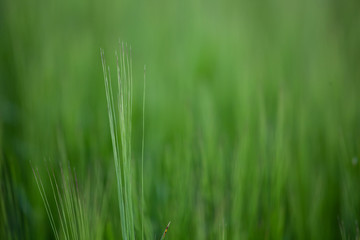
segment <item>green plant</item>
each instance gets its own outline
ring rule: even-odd
[[[44,204],[55,239],[59,240],[62,239],[66,240],[73,239],[90,239],[97,240],[103,239],[104,232],[107,195],[95,174],[90,174],[83,189],[79,184],[75,170],[65,166],[66,167],[59,166],[60,171],[56,171],[47,169],[47,174],[51,188],[52,194],[48,193],[40,175],[40,171],[36,168],[32,167],[34,177]]]
[[[110,128],[116,174],[121,226],[122,236],[122,240],[135,239],[133,206],[132,193],[132,187],[131,178],[132,174],[131,163],[132,153],[131,144],[132,122],[132,90],[133,86],[132,71],[131,46],[129,50],[127,44],[119,43],[119,56],[116,51],[117,67],[117,80],[115,84],[117,90],[117,94],[113,94],[113,84],[111,79],[110,68],[106,64],[103,50],[101,50],[101,55],[104,78],[107,102]]]

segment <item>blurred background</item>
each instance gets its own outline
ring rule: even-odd
[[[220,1],[209,0],[158,1],[12,0],[2,0],[0,4],[0,215],[0,239],[55,239],[32,169],[38,168],[48,194],[52,194],[45,168],[59,172],[59,161],[65,161],[76,171],[79,185],[101,207],[93,225],[99,239],[119,239],[121,233],[114,166],[100,53],[102,47],[114,78],[116,73],[116,52],[119,39],[131,45],[134,77],[132,164],[136,239],[141,235],[140,204],[143,69],[146,64],[146,79],[144,181],[145,218],[144,225],[146,239],[159,239],[168,222],[172,221],[167,234],[167,239],[318,239],[359,238],[360,194],[360,169],[358,161],[360,154],[360,2],[351,0],[339,1],[310,0]]]

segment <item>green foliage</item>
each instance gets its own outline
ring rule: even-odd
[[[357,224],[360,214],[360,195],[358,188],[360,177],[360,110],[358,106],[360,101],[360,60],[359,1],[326,2],[321,0],[265,1],[205,1],[201,0],[167,1],[163,0],[149,1],[90,1],[78,0],[48,1],[0,1],[0,239],[160,239],[167,223],[172,221],[165,239],[346,239],[359,237]],[[132,58],[126,54],[125,46],[118,49],[118,63],[112,53],[119,37],[133,44]],[[109,60],[103,64],[107,86],[105,91],[98,47],[103,47]],[[146,62],[146,113],[143,108],[143,66]],[[110,79],[109,68],[117,71],[117,76]],[[73,168],[76,168],[77,189]],[[123,87],[119,89],[118,74]],[[33,177],[32,165],[38,178]],[[59,165],[63,168],[65,183]]]
[[[131,145],[132,115],[132,70],[131,47],[130,48],[130,58],[128,52],[127,43],[124,49],[124,43],[119,43],[119,47],[120,51],[119,56],[116,52],[117,64],[117,82],[116,86],[117,92],[117,96],[113,92],[110,70],[110,68],[106,65],[104,53],[101,49],[101,54],[103,70],[109,117],[109,122],[112,142],[117,182],[118,198],[119,204],[122,235],[122,239],[135,239],[133,210],[132,189],[131,174],[132,176],[131,161],[131,154],[132,150]]]
[[[48,217],[55,239],[103,239],[105,225],[106,199],[106,193],[102,185],[95,181],[95,179],[99,180],[95,174],[90,176],[93,179],[88,179],[86,183],[89,184],[82,189],[78,182],[75,170],[65,166],[65,167],[60,166],[57,172],[47,169],[48,178],[51,188],[51,192],[46,192],[40,173],[38,169],[33,168],[33,174],[46,210]]]

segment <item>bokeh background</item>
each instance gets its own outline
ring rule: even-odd
[[[0,172],[1,189],[0,239],[55,239],[31,167],[38,167],[48,193],[52,194],[46,175],[46,167],[58,171],[58,162],[65,159],[77,172],[79,185],[103,203],[100,218],[93,227],[98,230],[98,239],[119,239],[121,234],[114,167],[100,54],[100,48],[104,48],[106,59],[115,78],[115,53],[119,39],[132,45],[134,88],[132,177],[134,193],[135,230],[139,239],[141,228],[139,200],[140,196],[143,68],[146,64],[145,154],[144,165],[145,235],[147,239],[159,239],[168,222],[172,221],[167,235],[168,239],[336,239],[342,237],[359,238],[360,194],[360,169],[358,161],[360,154],[360,2],[351,0],[339,1],[313,0],[217,1],[187,0],[177,1],[49,0],[2,0],[0,4]]]

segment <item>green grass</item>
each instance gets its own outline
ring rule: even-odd
[[[46,181],[43,181],[41,175],[42,175],[37,167],[32,167],[35,180],[49,220],[49,223],[52,228],[54,239],[103,239],[106,218],[107,202],[106,192],[107,188],[98,183],[99,179],[96,173],[89,175],[86,183],[89,185],[80,184],[77,179],[76,170],[69,167],[64,159],[64,166],[61,165],[56,167],[57,171],[47,168],[47,176]],[[46,187],[45,182],[51,185],[51,191],[45,191]]]
[[[109,121],[112,143],[116,174],[121,226],[123,239],[135,239],[135,231],[132,194],[132,170],[131,166],[132,152],[131,144],[132,122],[132,70],[131,47],[128,50],[127,43],[124,49],[124,43],[119,43],[119,55],[116,51],[117,67],[117,83],[115,86],[116,91],[113,94],[113,84],[111,79],[110,68],[106,65],[104,53],[101,49],[101,54],[104,77],[109,117]]]
[[[326,2],[320,0],[290,1],[161,1],[65,1],[53,2],[38,0],[32,2],[4,0],[0,5],[0,144],[0,239],[57,239],[123,239],[161,239],[167,223],[171,222],[165,239],[357,239],[360,211],[360,196],[358,185],[360,180],[359,95],[359,5],[356,1]],[[119,37],[133,46],[131,58],[127,53],[116,41]],[[106,64],[100,60],[99,46],[106,52]],[[146,100],[143,72],[146,63]],[[37,174],[34,179],[31,165]],[[119,91],[119,73],[122,86]],[[59,165],[63,168],[65,183]],[[113,53],[116,48],[119,60]]]

